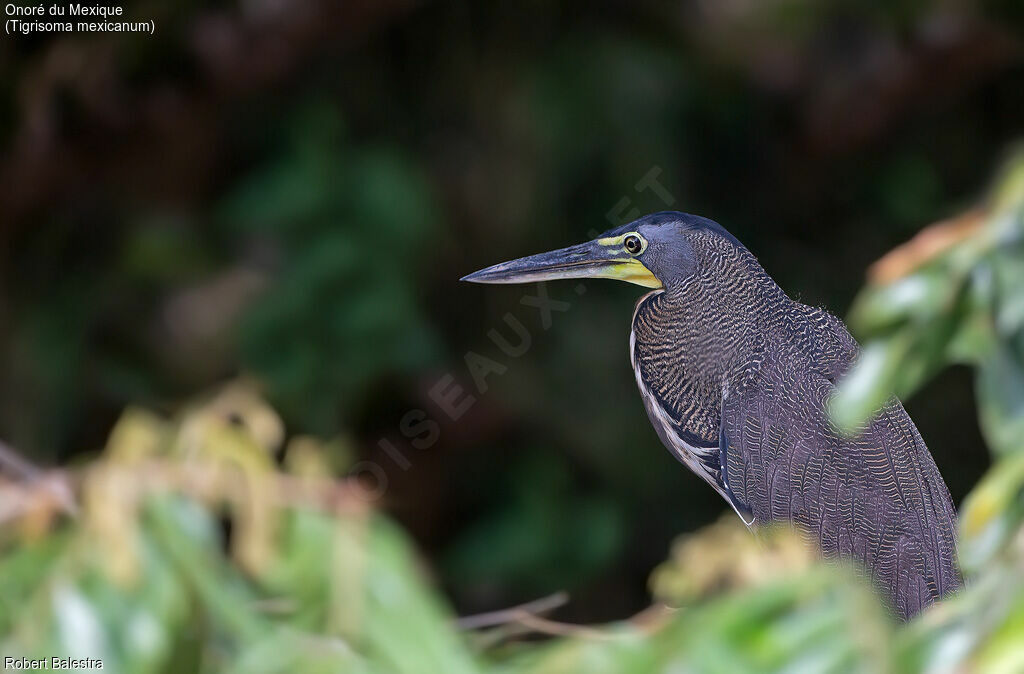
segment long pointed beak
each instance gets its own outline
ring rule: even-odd
[[[605,278],[621,280],[652,288],[659,288],[663,286],[644,265],[624,251],[617,239],[600,239],[557,250],[521,258],[491,266],[463,277],[462,281],[491,284],[511,284],[575,278]]]

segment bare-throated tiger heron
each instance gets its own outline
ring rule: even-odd
[[[816,539],[826,557],[851,557],[865,566],[899,615],[905,619],[961,585],[956,560],[955,511],[947,488],[919,432],[899,401],[893,398],[852,436],[837,431],[825,408],[838,380],[857,358],[858,346],[841,321],[826,311],[792,301],[737,239],[714,221],[687,214],[664,211],[611,230],[587,243],[499,264],[466,276],[463,280],[481,283],[516,283],[573,278],[613,278],[653,288],[637,302],[632,321],[630,358],[647,413],[662,442],[676,458],[713,487],[749,525],[787,520]]]

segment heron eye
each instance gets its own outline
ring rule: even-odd
[[[639,236],[633,235],[629,235],[624,240],[624,248],[632,255],[637,255],[643,250],[643,243]]]

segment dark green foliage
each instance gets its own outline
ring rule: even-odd
[[[292,423],[324,434],[333,430],[369,384],[385,375],[412,373],[438,361],[437,339],[423,315],[415,279],[429,264],[428,250],[438,245],[436,208],[423,175],[396,147],[359,147],[344,138],[339,109],[321,102],[298,114],[282,154],[266,167],[254,169],[225,199],[220,216],[234,236],[272,251],[267,289],[243,315],[239,329],[241,364],[261,377]]]

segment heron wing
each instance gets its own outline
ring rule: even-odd
[[[818,373],[798,372],[782,358],[761,363],[757,375],[723,397],[720,439],[723,484],[730,494],[760,522],[790,521],[817,539],[826,557],[848,556],[862,563],[890,598],[897,613],[906,618],[961,584],[955,561],[955,513],[947,488],[917,429],[898,400],[893,399],[853,438],[841,436],[832,426],[826,414],[826,402],[835,389],[832,381]]]

